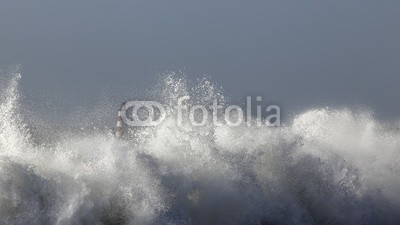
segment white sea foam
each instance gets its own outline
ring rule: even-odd
[[[188,123],[181,127],[176,125],[173,118],[175,112],[171,110],[165,121],[157,127],[134,130],[126,140],[115,140],[111,130],[97,130],[88,134],[79,131],[63,133],[53,137],[51,143],[38,144],[20,114],[18,83],[21,76],[16,72],[10,79],[2,80],[0,90],[0,224],[400,224],[399,196],[400,190],[400,130],[379,122],[368,111],[344,109],[313,109],[297,116],[280,128],[241,126],[237,127],[221,126],[192,127]],[[198,103],[209,104],[217,97],[221,103],[225,101],[221,92],[204,79],[192,88],[183,79],[172,76],[165,77],[160,99],[173,109],[179,96],[188,95]]]

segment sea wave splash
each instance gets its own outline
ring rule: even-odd
[[[371,113],[346,109],[313,109],[294,117],[290,122],[279,128],[241,126],[237,127],[221,126],[192,127],[189,123],[179,128],[170,115],[160,126],[133,130],[127,140],[116,140],[111,129],[99,130],[90,133],[68,132],[53,137],[51,142],[36,140],[21,115],[18,86],[20,74],[16,72],[7,80],[1,80],[0,93],[0,224],[219,224],[400,224],[400,130],[374,119]],[[222,92],[205,79],[190,87],[184,79],[171,75],[163,79],[160,97],[173,111],[178,96],[189,95],[195,101],[206,104],[218,98],[219,102],[225,102]]]

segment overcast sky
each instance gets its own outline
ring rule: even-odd
[[[50,102],[45,96],[56,98],[62,107],[100,101],[105,92],[115,95],[145,88],[152,83],[156,75],[166,70],[184,70],[191,80],[206,74],[235,99],[243,100],[247,94],[262,94],[267,102],[276,102],[287,111],[299,110],[317,106],[362,105],[374,109],[379,117],[399,117],[400,110],[400,0],[338,0],[332,1],[310,0],[159,0],[121,1],[99,0],[38,1],[26,0],[0,0],[0,66],[4,67],[13,63],[21,63],[23,75],[22,86],[24,96],[32,101]]]

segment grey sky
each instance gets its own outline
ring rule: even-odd
[[[242,101],[247,94],[261,94],[269,101],[278,103],[288,111],[323,105],[365,105],[372,108],[382,117],[396,117],[400,115],[400,0],[379,1],[375,0],[337,0],[333,1],[307,0],[265,0],[261,1],[213,0],[190,1],[174,0],[153,1],[149,0],[131,1],[80,0],[56,1],[1,0],[0,5],[0,66],[6,66],[12,63],[21,63],[23,75],[22,85],[25,97],[34,101],[46,101],[43,96],[56,96],[63,99],[59,104],[84,104],[98,101],[104,93],[110,92],[115,95],[141,89],[151,84],[156,74],[168,70],[184,70],[189,77],[194,79],[206,74],[223,87],[225,92]]]

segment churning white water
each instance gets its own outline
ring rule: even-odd
[[[215,98],[224,101],[223,95],[205,80],[190,88],[183,79],[165,78],[160,100],[169,105],[172,109],[164,122],[157,127],[132,130],[128,138],[121,140],[114,138],[112,130],[103,129],[90,132],[62,132],[51,138],[37,139],[21,116],[18,86],[20,74],[14,74],[11,79],[1,81],[0,90],[0,224],[205,224],[400,224],[400,129],[375,120],[368,112],[339,109],[313,109],[296,116],[280,128],[240,126],[236,127],[220,126],[191,127],[188,123],[181,127],[175,124],[173,107],[178,97],[189,94],[195,102],[210,105]]]

